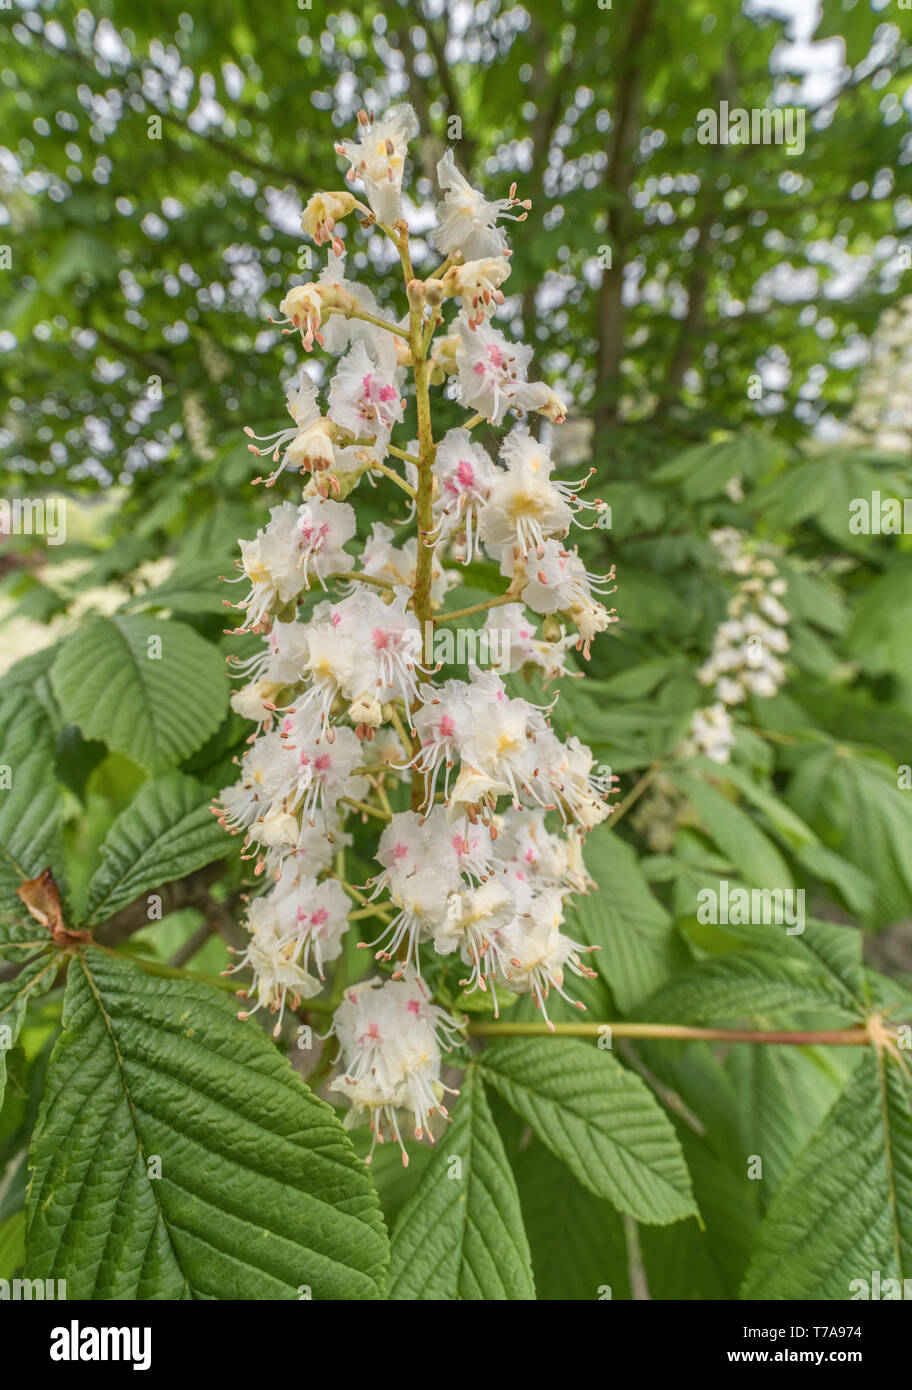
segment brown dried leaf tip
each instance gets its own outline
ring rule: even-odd
[[[69,930],[64,924],[59,889],[49,867],[36,877],[25,881],[18,887],[17,893],[31,916],[48,930],[57,946],[67,948],[91,940],[91,931]]]

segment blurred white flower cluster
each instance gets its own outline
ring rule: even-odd
[[[907,296],[883,312],[870,344],[870,358],[861,381],[857,397],[841,440],[843,444],[872,447],[889,452],[909,453],[912,449],[912,400],[908,387],[912,366],[912,296]]]
[[[773,696],[785,680],[785,668],[781,658],[790,648],[786,629],[790,616],[780,600],[787,590],[786,581],[778,576],[776,564],[770,556],[745,543],[743,535],[731,526],[712,531],[710,537],[722,569],[738,577],[737,591],[727,605],[727,618],[715,632],[710,657],[697,673],[702,684],[713,687],[717,706],[732,706],[743,702],[749,694],[763,699]]]
[[[713,703],[694,711],[687,735],[675,751],[678,758],[703,756],[721,765],[729,762],[735,742],[735,724],[731,711],[749,698],[768,698],[776,694],[787,676],[783,659],[790,648],[786,626],[791,617],[781,601],[787,590],[786,581],[779,576],[772,548],[753,545],[734,527],[723,527],[709,533],[721,569],[738,577],[737,589],[727,606],[727,615],[714,634],[710,657],[696,672],[701,683],[712,687]],[[655,854],[669,851],[680,826],[695,821],[674,781],[659,773],[631,817],[631,822]]]
[[[232,697],[235,710],[258,725],[235,781],[214,809],[225,827],[240,835],[267,888],[249,904],[249,943],[236,969],[252,969],[251,1005],[277,1014],[318,993],[353,919],[367,919],[376,957],[392,972],[345,989],[333,1023],[341,1070],[331,1085],[371,1122],[375,1139],[401,1138],[399,1114],[408,1114],[419,1137],[442,1106],[441,1044],[452,1041],[453,1023],[432,1001],[422,977],[421,946],[455,959],[464,990],[529,995],[545,1016],[551,990],[566,997],[567,975],[592,975],[583,946],[562,931],[567,897],[592,887],[581,857],[584,834],[608,815],[611,779],[576,737],[561,741],[550,725],[550,709],[511,694],[504,681],[513,671],[536,667],[547,681],[564,672],[571,649],[588,658],[590,642],[615,619],[602,602],[614,575],[592,575],[568,537],[584,513],[597,516],[606,504],[579,496],[588,479],[557,480],[555,458],[530,428],[536,414],[559,425],[567,408],[549,386],[526,380],[533,349],[510,340],[491,323],[511,268],[502,219],[524,220],[529,208],[515,194],[490,202],[465,180],[449,151],[437,166],[441,195],[431,242],[445,259],[426,279],[416,278],[401,197],[408,142],[418,129],[412,108],[400,104],[378,121],[361,112],[359,138],[336,146],[349,163],[350,190],[317,193],[306,206],[301,225],[329,257],[315,281],[291,287],[280,306],[286,331],[339,357],[323,399],[303,369],[286,393],[291,425],[249,445],[255,454],[272,456],[267,488],[294,471],[304,482],[300,501],[281,500],[255,538],[241,541],[237,632],[260,635],[263,649],[234,664],[244,683]],[[505,593],[467,610],[487,614],[486,631],[509,637],[492,670],[468,662],[468,679],[434,680],[439,664],[426,642],[465,614],[441,607],[460,574],[443,559],[458,563],[486,558],[503,577]],[[346,218],[389,239],[402,261],[406,311],[400,319],[345,272]],[[404,497],[417,534],[397,546],[393,528],[379,521],[359,543],[352,493],[363,480],[386,480]],[[360,888],[344,877],[352,820],[378,828],[377,874]],[[471,416],[435,440],[430,387],[446,386]],[[506,430],[495,458],[471,434],[482,420]],[[411,375],[418,438],[393,442],[408,406]]]

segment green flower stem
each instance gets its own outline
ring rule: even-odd
[[[417,465],[420,463],[420,458],[416,455],[393,445],[387,445],[387,451],[397,457],[407,462]]]
[[[409,337],[408,333],[404,330],[384,319],[363,310],[345,310],[337,308],[330,308],[327,313],[327,318],[335,313],[347,319],[359,319],[385,330],[407,341]]]
[[[348,581],[355,581],[371,585],[392,591],[394,587],[389,581],[373,576],[363,574],[359,572],[351,571],[336,574],[332,577],[336,579]]]
[[[381,473],[387,477],[392,481],[413,500],[416,495],[415,489],[406,480],[402,478],[389,466],[378,460],[374,460],[370,465],[370,471],[376,471]]]
[[[603,1023],[559,1023],[550,1028],[545,1022],[515,1023],[476,1023],[468,1025],[467,1034],[471,1037],[533,1037],[542,1036],[600,1038],[607,1027],[613,1037],[691,1041],[738,1042],[760,1044],[863,1046],[870,1044],[873,1040],[867,1023],[861,1023],[848,1029],[825,1031],[776,1031],[710,1028],[661,1023],[621,1022]]]
[[[497,597],[460,609],[436,615],[433,619],[435,624],[461,618],[499,606],[517,601],[517,595],[511,591]]]
[[[360,811],[365,814],[378,818],[385,822],[390,820],[390,816],[382,810],[369,804],[356,799],[343,796],[339,798],[340,801]]]
[[[612,812],[606,823],[610,830],[618,822],[645,792],[662,766],[662,761],[657,761],[643,774],[634,786]]]

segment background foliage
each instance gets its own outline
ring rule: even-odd
[[[5,632],[0,701],[0,761],[16,773],[0,800],[0,1016],[16,1045],[0,1051],[0,1276],[67,1277],[70,1297],[369,1298],[616,1298],[847,1297],[851,1278],[912,1273],[912,1142],[908,1064],[880,1049],[620,1042],[610,1054],[574,1038],[505,1040],[472,1052],[445,1145],[415,1152],[408,1173],[382,1149],[369,1176],[335,1116],[212,984],[238,934],[244,866],[207,811],[249,732],[228,705],[222,575],[263,516],[242,431],[282,416],[276,376],[299,356],[267,321],[292,277],[311,278],[297,217],[310,191],[340,182],[333,143],[359,109],[405,94],[419,110],[421,194],[459,118],[458,161],[494,197],[515,179],[534,208],[516,244],[505,326],[538,346],[536,370],[571,398],[579,469],[592,458],[613,522],[583,545],[595,568],[617,564],[619,624],[595,648],[583,682],[565,682],[554,726],[581,736],[621,778],[621,814],[589,838],[586,857],[600,889],[578,909],[573,933],[598,946],[598,979],[584,990],[590,1018],[775,1028],[845,1028],[883,1008],[908,1016],[912,803],[899,772],[912,758],[909,537],[851,534],[851,499],[912,495],[908,447],[857,427],[871,340],[884,311],[909,292],[912,18],[896,6],[827,5],[810,53],[786,46],[782,14],[708,0],[505,4],[261,5],[231,0],[190,13],[173,3],[48,3],[0,11],[0,177],[10,258],[0,319],[3,495],[68,498],[67,544],[5,536],[0,553]],[[773,699],[749,701],[730,765],[680,758],[679,744],[706,693],[695,677],[731,593],[706,537],[724,524],[781,547],[792,641],[788,684]],[[696,893],[722,877],[751,887],[804,886],[815,917],[802,937],[697,923]],[[808,109],[806,150],[698,144],[696,112],[725,101],[748,108],[796,101]],[[62,889],[66,926],[95,928],[95,942],[67,970],[15,890],[49,865]],[[684,808],[663,850],[629,805],[659,784]],[[389,297],[396,272],[372,239],[353,252],[354,265]],[[362,530],[398,507],[381,491],[360,502]],[[486,573],[473,566],[459,605],[485,597]],[[150,1184],[147,1163],[165,1148],[181,1160]],[[162,638],[162,661],[136,663],[150,633]],[[279,1045],[306,1071],[292,1021]],[[451,1156],[463,1158],[467,1185],[445,1181]],[[365,971],[364,952],[346,951],[347,979]],[[148,922],[147,894],[161,898],[162,920]],[[755,1154],[765,1160],[762,1182],[745,1176]]]

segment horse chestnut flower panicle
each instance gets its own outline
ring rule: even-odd
[[[243,682],[231,705],[257,725],[236,780],[213,807],[226,829],[241,835],[259,887],[248,906],[249,943],[235,968],[253,971],[250,1014],[264,1007],[282,1019],[332,982],[337,1005],[328,1039],[339,1050],[330,1090],[352,1106],[346,1123],[370,1122],[374,1142],[403,1139],[403,1125],[432,1140],[432,1125],[446,1116],[441,1059],[459,1038],[460,1022],[433,998],[434,963],[449,958],[451,986],[477,993],[497,1011],[503,994],[528,994],[547,1021],[550,995],[572,1000],[572,976],[591,976],[586,947],[567,928],[568,908],[592,886],[583,859],[585,834],[608,816],[611,782],[577,738],[560,739],[549,722],[555,700],[531,699],[512,673],[544,680],[581,675],[572,662],[614,618],[599,600],[613,577],[590,574],[570,536],[585,513],[606,505],[579,496],[587,480],[561,481],[550,450],[529,425],[534,414],[558,425],[568,408],[550,385],[526,380],[533,352],[496,326],[511,258],[502,221],[524,221],[530,206],[515,196],[489,201],[462,176],[449,151],[437,166],[441,192],[432,242],[447,259],[422,277],[402,206],[409,142],[419,127],[410,106],[401,103],[379,119],[360,113],[360,138],[336,146],[364,193],[317,192],[304,208],[303,227],[328,256],[315,280],[289,287],[280,305],[287,332],[339,359],[320,389],[302,368],[285,393],[292,424],[253,441],[251,451],[273,455],[269,487],[304,479],[302,498],[280,501],[254,539],[240,541],[240,632],[259,635],[264,649],[231,664]],[[488,663],[459,657],[463,672],[439,676],[448,648],[447,593],[473,558],[506,577],[506,593],[471,607],[491,639]],[[390,241],[403,266],[402,316],[347,275],[339,225],[350,213]],[[365,478],[397,489],[401,515],[373,523],[354,554],[358,515],[348,499]],[[353,986],[346,978],[344,940],[351,929],[359,946],[373,951],[381,976]],[[431,390],[450,382],[450,393],[472,416],[436,435]],[[358,886],[345,871],[356,825],[360,860],[377,858],[375,875]],[[417,438],[394,439],[412,391],[417,405]],[[485,448],[471,432],[483,420],[505,431],[498,450]],[[753,605],[765,623],[777,623],[772,590]],[[398,539],[403,511],[418,533]]]
[[[443,1051],[449,1051],[457,1030],[445,1011],[434,1005],[422,981],[371,978],[347,990],[335,1014],[331,1032],[339,1042],[341,1070],[329,1088],[342,1094],[352,1105],[346,1119],[346,1128],[367,1120],[373,1138],[368,1163],[377,1143],[393,1137],[401,1146],[404,1166],[408,1161],[397,1115],[402,1111],[414,1121],[414,1136],[434,1142],[430,1119],[436,1114],[448,1118],[443,1096],[459,1094],[439,1080]]]

